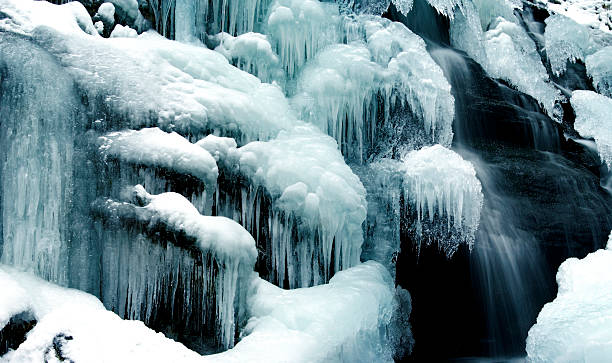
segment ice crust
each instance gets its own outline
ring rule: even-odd
[[[587,29],[564,15],[552,15],[546,19],[545,38],[547,55],[553,72],[559,75],[565,72],[567,61],[574,62],[585,59],[585,49],[589,43],[589,34]]]
[[[224,55],[232,64],[254,75],[265,82],[280,78],[280,71],[279,58],[273,50],[267,36],[259,33],[248,32],[235,37],[227,33],[220,33],[212,37],[216,41],[220,44],[214,50]]]
[[[610,327],[612,320],[612,249],[612,232],[607,248],[598,250],[581,259],[571,257],[561,264],[556,277],[559,288],[557,296],[552,302],[546,304],[538,315],[537,322],[529,331],[527,342],[527,361],[532,362],[606,362],[612,354],[612,331]]]
[[[606,164],[608,170],[611,170],[612,164],[612,119],[609,117],[612,113],[612,99],[591,91],[578,90],[573,92],[570,101],[576,115],[576,119],[574,125],[575,130],[584,138],[594,138],[602,163]]]

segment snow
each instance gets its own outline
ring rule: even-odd
[[[381,362],[393,362],[387,339],[387,329],[391,329],[390,324],[395,307],[393,281],[383,266],[370,261],[338,273],[326,285],[290,290],[283,290],[259,278],[253,279],[249,301],[250,318],[245,330],[246,335],[233,349],[216,355],[204,357],[212,361],[229,362],[339,362],[343,361],[360,362],[376,361]]]
[[[114,18],[115,12],[115,8],[113,4],[109,2],[105,2],[99,6],[98,10],[96,15],[97,15],[105,22],[112,25],[115,21]]]
[[[612,127],[610,115],[612,114],[612,99],[591,91],[578,90],[573,92],[570,101],[576,115],[576,119],[574,125],[575,130],[584,138],[594,138],[602,162],[606,164],[609,170],[612,170]]]
[[[612,32],[612,10],[606,0],[563,0],[561,1],[541,0],[539,1],[545,3],[548,9],[555,14],[560,14],[570,18],[577,23],[595,29],[606,32]]]
[[[205,150],[193,144],[175,132],[167,133],[157,128],[147,128],[136,131],[132,130],[113,132],[99,137],[99,150],[104,158],[112,157],[121,159],[130,163],[162,168],[193,176],[200,179],[208,186],[213,187],[217,184],[218,170],[215,159]]]
[[[286,71],[288,77],[292,79],[306,61],[313,58],[317,51],[326,46],[340,41],[339,22],[340,18],[337,5],[324,3],[314,0],[276,0],[270,7],[266,30],[269,35],[271,43],[279,56],[282,68]]]
[[[110,35],[111,38],[121,37],[130,38],[134,38],[138,36],[136,29],[132,29],[128,26],[122,26],[121,24],[117,24],[114,28]]]
[[[98,33],[85,7],[80,3],[75,1],[57,6],[47,2],[41,2],[13,0],[2,0],[2,10],[6,17],[0,19],[0,29],[25,34],[30,34],[37,26],[47,26],[53,28],[62,33],[67,34],[84,32],[93,36],[98,36]]]
[[[400,177],[407,208],[407,213],[415,218],[414,227],[419,249],[421,243],[429,244],[435,241],[448,257],[452,256],[462,242],[471,248],[480,222],[480,214],[483,202],[483,196],[481,184],[471,163],[462,159],[458,154],[440,145],[436,145],[409,152],[400,160],[382,159],[374,165],[387,180],[381,180],[383,186],[393,187],[395,178]]]
[[[595,53],[588,56],[587,57],[585,62],[588,75],[593,79],[593,85],[597,90],[600,93],[608,97],[612,97],[612,45],[601,49]]]
[[[189,240],[201,253],[201,261],[196,261],[189,255],[169,246],[158,251],[150,244],[147,258],[136,257],[136,265],[147,270],[126,271],[123,275],[120,268],[114,280],[112,265],[124,258],[133,263],[120,263],[119,266],[131,266],[135,261],[130,261],[134,252],[127,247],[133,243],[138,244],[142,237],[119,234],[113,240],[123,240],[118,249],[127,253],[110,252],[110,261],[105,258],[103,263],[111,275],[104,278],[105,284],[103,294],[106,305],[120,311],[126,311],[128,317],[148,321],[152,318],[153,302],[160,300],[159,296],[169,295],[168,299],[174,304],[176,297],[176,287],[168,287],[159,281],[180,281],[185,297],[183,319],[189,319],[192,315],[191,311],[200,312],[201,317],[191,317],[206,322],[206,317],[215,316],[218,338],[225,348],[233,346],[235,329],[239,321],[244,302],[243,284],[245,284],[257,258],[257,252],[254,239],[245,229],[233,220],[223,217],[201,216],[198,211],[185,197],[173,192],[151,195],[142,186],[138,185],[131,192],[132,202],[145,205],[141,208],[134,204],[109,200],[101,202],[98,209],[106,218],[140,222],[152,231],[158,227],[184,237],[167,242],[178,243],[180,247],[189,248]],[[114,298],[118,292],[126,294],[126,298]],[[215,297],[204,295],[207,291],[214,293]],[[194,285],[198,282],[205,284],[202,288]]]
[[[490,76],[507,80],[519,90],[535,98],[546,111],[547,115],[553,115],[556,101],[561,99],[561,93],[550,81],[546,69],[543,65],[535,44],[523,28],[519,25],[498,17],[485,34],[485,48],[489,63],[486,69]]]
[[[241,69],[254,75],[265,82],[280,77],[276,74],[277,67],[280,73],[279,58],[273,50],[267,36],[259,33],[248,32],[234,37],[227,33],[220,33],[212,37],[216,41],[220,44],[214,49],[225,56],[228,60]]]
[[[302,118],[316,125],[322,130],[335,138],[346,156],[353,159],[363,160],[367,150],[375,140],[377,124],[386,122],[394,108],[405,106],[421,121],[426,132],[434,142],[450,145],[452,138],[452,121],[454,117],[454,99],[450,92],[450,87],[438,65],[433,61],[427,52],[423,40],[399,23],[394,23],[379,17],[364,17],[356,19],[361,30],[354,34],[362,36],[362,41],[355,41],[349,44],[336,44],[327,47],[305,66],[298,78],[297,92],[292,101],[295,108],[299,110]]]
[[[120,9],[126,13],[128,17],[132,19],[136,19],[139,15],[138,2],[137,0],[108,0],[118,9]]]
[[[270,215],[269,234],[274,272],[277,281],[288,279],[290,288],[308,286],[329,280],[333,272],[358,264],[363,236],[361,228],[366,212],[365,190],[357,177],[345,163],[334,140],[310,125],[305,124],[280,133],[277,138],[266,142],[255,141],[237,149],[233,140],[209,136],[196,143],[219,158],[220,169],[248,178],[250,187],[242,190],[242,214],[237,216],[249,231],[258,231],[260,223],[257,203],[261,202],[257,197],[257,188],[262,186],[273,199],[273,208]],[[234,211],[224,211],[221,215],[232,216]],[[296,227],[299,232],[296,242],[293,232]]]
[[[30,362],[57,361],[59,354],[68,360],[94,362],[116,361],[119,356],[122,361],[170,361],[178,359],[182,361],[193,361],[201,358],[196,353],[148,328],[142,322],[121,320],[117,315],[106,310],[100,301],[93,296],[78,290],[63,288],[8,266],[0,265],[0,286],[4,287],[0,300],[0,326],[4,326],[10,316],[23,312],[31,313],[38,322],[29,333],[25,341],[16,350],[8,352],[1,360],[8,362]]]
[[[207,361],[214,362],[288,362],[349,361],[392,361],[389,339],[393,330],[392,319],[397,305],[392,279],[382,266],[374,262],[367,262],[335,275],[328,284],[306,289],[282,290],[252,274],[250,282],[249,295],[249,322],[243,332],[242,340],[232,349],[219,354],[202,356],[148,328],[138,321],[121,320],[117,315],[104,309],[103,305],[93,296],[77,290],[62,288],[25,273],[0,265],[0,285],[13,287],[0,297],[0,317],[9,317],[23,311],[31,312],[38,321],[20,346],[3,357],[6,361],[41,361],[59,356],[74,361],[100,362],[117,360],[163,362],[179,360],[183,362]]]
[[[9,17],[3,24],[12,24],[11,28],[30,35],[41,45],[53,53],[74,77],[96,109],[107,110],[109,119],[127,120],[122,127],[158,126],[168,131],[176,131],[182,134],[203,136],[210,132],[223,133],[236,137],[241,142],[273,137],[282,129],[289,128],[295,121],[295,116],[281,90],[278,86],[259,82],[257,78],[232,66],[221,54],[199,46],[189,45],[167,40],[153,32],[147,32],[136,38],[102,38],[89,36],[72,28],[64,34],[60,34],[49,28],[39,28],[35,31],[32,23],[22,23],[16,28]],[[7,14],[17,13],[35,20],[46,20],[47,3],[42,2],[24,2],[23,6],[8,2]],[[53,11],[63,6],[49,5]],[[58,20],[67,12],[59,11]]]
[[[612,354],[612,331],[609,326],[612,322],[612,250],[610,250],[612,239],[612,232],[606,249],[601,249],[589,254],[582,259],[570,258],[560,265],[557,275],[557,281],[559,288],[557,296],[552,302],[546,304],[538,315],[537,322],[529,331],[527,342],[528,362],[573,362],[577,361],[592,362],[606,362]]]

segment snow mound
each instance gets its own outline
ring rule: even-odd
[[[585,50],[589,43],[589,34],[588,29],[565,16],[561,15],[552,15],[546,19],[545,37],[546,51],[552,70],[555,74],[559,75],[565,72],[567,61],[576,62],[576,60],[585,60]]]
[[[612,99],[591,91],[578,90],[573,92],[570,101],[576,115],[576,119],[574,125],[575,130],[584,138],[594,138],[602,162],[606,164],[609,170],[612,170],[612,120],[610,116],[612,113]]]
[[[150,128],[137,131],[133,130],[114,132],[99,137],[99,150],[104,158],[112,157],[132,163],[153,167],[159,167],[175,171],[182,174],[192,175],[200,179],[211,188],[217,184],[218,170],[215,160],[207,151],[195,145],[176,133],[167,133],[157,128]]]
[[[245,337],[232,349],[217,355],[205,357],[212,361],[229,362],[339,362],[343,361],[360,362],[376,361],[381,362],[393,362],[387,339],[387,328],[390,324],[395,307],[393,281],[384,267],[377,263],[370,261],[337,273],[326,285],[290,290],[283,290],[259,278],[253,279],[249,301],[250,320],[244,331]]]
[[[110,35],[111,38],[123,37],[124,38],[136,38],[138,35],[136,30],[131,28],[128,26],[122,26],[121,24],[117,24],[114,28]]]
[[[3,288],[3,293],[0,297],[0,327],[4,327],[10,317],[23,312],[30,313],[37,322],[24,341],[16,350],[10,351],[1,358],[5,362],[36,362],[65,360],[74,361],[100,362],[121,360],[130,361],[191,361],[202,359],[198,354],[146,327],[142,322],[121,320],[116,314],[106,310],[97,298],[82,291],[60,287],[28,274],[0,264],[0,284]]]
[[[99,16],[103,21],[112,25],[116,21],[114,20],[115,12],[115,8],[113,4],[109,2],[105,2],[99,6],[96,16]]]
[[[598,90],[598,92],[608,97],[612,97],[612,45],[601,49],[595,53],[586,57],[586,66],[588,74],[592,79],[594,87]]]
[[[210,37],[220,44],[214,50],[224,55],[228,60],[241,69],[254,75],[263,81],[269,81],[279,76],[273,73],[279,65],[279,58],[272,49],[272,47],[266,35],[250,32],[234,37],[227,33],[220,33],[212,37]]]
[[[546,304],[538,315],[537,322],[529,331],[527,342],[528,361],[533,362],[606,362],[612,355],[612,331],[609,327],[612,323],[612,249],[612,232],[606,249],[601,249],[590,254],[582,259],[570,258],[561,264],[557,273],[558,293],[554,301]]]
[[[406,202],[406,212],[409,217],[415,219],[413,229],[419,249],[421,243],[429,244],[433,242],[438,243],[439,248],[445,252],[448,257],[452,256],[461,243],[467,244],[469,248],[473,246],[475,235],[479,225],[483,199],[482,187],[472,164],[454,152],[439,145],[435,145],[416,151],[412,151],[405,155],[400,161],[387,159],[379,160],[374,167],[388,179],[382,183],[391,186],[397,183],[396,178],[401,177],[401,184]]]
[[[273,264],[276,280],[282,282],[287,278],[291,287],[311,286],[328,280],[334,272],[358,264],[363,236],[361,227],[366,215],[365,189],[358,178],[345,163],[334,140],[306,123],[291,130],[280,132],[277,138],[266,142],[252,142],[238,149],[233,140],[210,135],[196,143],[218,158],[221,169],[248,178],[250,187],[242,191],[245,203],[249,206],[247,216],[260,217],[255,206],[258,187],[263,187],[273,200],[273,209],[270,216],[269,231]],[[243,222],[248,230],[255,231],[261,223],[257,220],[247,221],[245,215]],[[296,242],[294,228],[299,230]],[[299,217],[298,221],[290,216]]]

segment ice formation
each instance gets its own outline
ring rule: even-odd
[[[582,259],[574,258],[567,259],[559,268],[557,275],[558,293],[554,301],[546,304],[538,315],[537,322],[529,331],[527,342],[527,358],[529,362],[606,362],[612,354],[612,331],[610,327],[612,320],[612,232],[607,248],[593,252]]]
[[[533,41],[522,27],[517,24],[498,17],[485,34],[485,48],[489,64],[486,71],[493,77],[507,80],[520,91],[532,96],[539,102],[549,115],[553,115],[556,101],[561,98],[561,94],[549,80],[549,76]]]
[[[434,142],[449,145],[452,139],[452,121],[454,117],[454,99],[450,92],[450,87],[441,70],[428,54],[422,39],[415,35],[403,25],[379,18],[364,18],[357,34],[363,38],[362,42],[332,45],[321,51],[304,69],[298,78],[297,92],[292,102],[300,112],[302,118],[314,124],[337,140],[344,154],[361,161],[375,139],[377,127],[389,119],[392,109],[398,106],[406,106],[422,123],[425,130]]]
[[[559,75],[565,72],[567,61],[574,62],[585,59],[585,49],[589,43],[589,33],[586,28],[567,17],[562,15],[553,15],[546,19],[545,39],[547,56],[554,73]]]
[[[61,11],[56,24],[48,21],[46,6],[21,7],[8,0],[7,14],[17,14],[0,25],[9,30],[30,34],[35,41],[53,53],[73,76],[96,110],[110,113],[100,127],[109,127],[110,120],[126,120],[122,127],[134,127],[154,125],[186,135],[204,136],[210,131],[232,135],[242,142],[273,137],[279,130],[290,127],[296,121],[286,99],[278,86],[260,82],[257,78],[235,68],[220,54],[202,47],[169,41],[154,33],[148,32],[136,38],[119,38],[105,39],[97,37],[91,37],[76,29],[80,29],[73,18],[66,19],[66,11]],[[54,29],[42,27],[34,31],[34,25],[48,25]],[[22,23],[13,19],[30,19]]]
[[[211,37],[220,44],[214,50],[224,55],[228,60],[241,69],[254,75],[263,81],[269,81],[280,78],[280,71],[279,58],[273,50],[271,45],[266,35],[250,32],[235,37],[227,33],[220,33]]]
[[[195,145],[176,133],[167,133],[157,128],[147,128],[147,129],[113,132],[100,137],[98,142],[100,143],[99,149],[104,158],[116,158],[130,163],[153,167],[158,167],[193,176],[201,180],[213,190],[217,184],[218,168],[215,159],[205,150]]]
[[[249,307],[251,317],[245,329],[246,336],[231,350],[208,357],[211,361],[296,362],[338,362],[342,361],[363,362],[373,361],[382,362],[393,362],[387,342],[392,329],[391,320],[395,307],[393,281],[384,267],[376,262],[367,262],[338,273],[326,285],[290,290],[283,290],[259,278],[252,279]],[[347,301],[353,302],[347,305]]]
[[[451,22],[450,30],[451,44],[455,47],[463,50],[483,67],[490,76],[506,80],[518,90],[531,96],[537,100],[548,115],[559,121],[555,111],[555,103],[562,98],[561,94],[550,81],[534,42],[523,28],[519,24],[512,11],[514,5],[504,1],[477,1],[473,2],[461,2],[461,6],[457,7]]]
[[[313,58],[317,51],[327,45],[340,42],[340,34],[338,30],[340,17],[337,5],[324,3],[314,0],[276,0],[270,7],[267,23],[267,29],[271,42],[279,55],[282,67],[291,79],[307,60]]]
[[[237,149],[233,140],[209,136],[197,143],[219,159],[220,169],[232,179],[247,177],[249,186],[242,189],[240,198],[233,198],[241,203],[237,206],[225,211],[216,212],[240,220],[255,236],[266,222],[275,280],[282,284],[287,278],[290,288],[316,285],[328,280],[334,272],[354,265],[358,262],[363,238],[361,227],[366,213],[365,191],[360,181],[345,163],[333,139],[320,133],[317,129],[307,124],[280,133],[277,138],[266,142],[253,142]],[[259,220],[263,201],[257,194],[261,186],[273,200],[268,222]],[[229,208],[232,203],[225,203]],[[241,213],[234,215],[239,209]]]
[[[114,24],[115,8],[113,4],[109,2],[105,2],[99,6],[96,16],[98,16],[105,22],[110,24]]]
[[[601,49],[595,53],[588,56],[585,61],[588,74],[593,79],[593,85],[597,90],[600,93],[608,97],[612,97],[612,45]]]
[[[367,262],[335,275],[328,284],[304,289],[284,290],[274,286],[252,274],[248,291],[249,321],[243,332],[242,340],[232,349],[216,355],[202,356],[148,328],[138,321],[121,320],[117,315],[104,309],[103,305],[93,296],[77,290],[62,288],[25,273],[0,265],[0,286],[11,287],[0,298],[0,327],[4,327],[11,317],[23,312],[31,313],[37,323],[16,350],[10,352],[2,358],[11,361],[38,361],[59,357],[66,360],[96,362],[111,360],[147,360],[158,362],[178,360],[188,362],[202,361],[221,362],[269,362],[364,361],[392,361],[389,340],[393,331],[392,318],[397,304],[392,280],[383,266],[373,262]],[[355,303],[346,305],[349,300]]]
[[[429,244],[435,242],[450,257],[457,249],[460,243],[465,243],[471,248],[478,228],[483,201],[482,188],[472,164],[454,152],[439,145],[435,145],[416,151],[411,151],[400,160],[382,159],[375,167],[382,171],[381,175],[387,175],[386,180],[381,180],[382,184],[392,188],[394,179],[399,177],[405,198],[407,215],[415,218],[414,232],[418,249],[421,243]]]
[[[176,308],[183,312],[178,318],[185,319],[184,325],[195,323],[213,325],[209,318],[215,318],[214,326],[218,327],[218,337],[224,347],[233,347],[235,331],[241,317],[246,295],[246,283],[257,258],[257,251],[252,236],[239,224],[225,217],[202,216],[190,202],[179,194],[170,192],[157,195],[148,194],[142,186],[135,186],[132,192],[133,202],[138,204],[108,200],[100,201],[96,209],[108,219],[145,225],[143,233],[160,233],[157,231],[168,231],[181,237],[176,240],[169,239],[157,249],[150,245],[147,257],[137,255],[138,247],[148,242],[138,233],[111,232],[111,236],[123,243],[109,251],[103,260],[103,273],[110,275],[103,279],[102,299],[107,306],[129,318],[151,322],[155,313],[152,308],[157,300],[171,305],[170,313],[174,315],[176,301],[185,301],[182,306]],[[178,300],[177,285],[160,283],[167,280],[180,282],[183,296]],[[174,244],[183,249],[195,249],[199,252],[193,256],[169,245]],[[142,267],[149,271],[144,274]],[[134,269],[128,266],[140,266]]]
[[[610,116],[612,113],[612,99],[591,91],[576,90],[572,93],[571,102],[572,107],[576,115],[576,119],[574,125],[575,130],[583,137],[588,138],[594,138],[602,162],[606,164],[608,169],[612,170],[612,120]]]

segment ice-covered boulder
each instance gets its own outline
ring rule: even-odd
[[[337,44],[327,47],[305,66],[297,81],[297,92],[292,101],[304,120],[311,122],[336,139],[345,155],[354,159],[363,160],[375,140],[377,128],[388,120],[392,111],[403,106],[409,109],[433,142],[449,145],[452,140],[452,121],[454,117],[454,99],[450,92],[450,87],[441,70],[427,53],[424,41],[401,24],[377,17],[362,17],[357,19],[352,35],[356,40],[348,44]]]
[[[585,59],[585,51],[589,43],[589,34],[588,29],[565,16],[561,15],[552,15],[545,20],[546,24],[545,33],[546,53],[552,69],[555,74],[559,75],[565,72],[567,61],[574,62]]]
[[[609,170],[612,170],[612,117],[612,99],[591,91],[578,90],[573,92],[570,101],[576,117],[574,128],[582,137],[594,139],[602,162],[606,164]]]
[[[116,38],[120,37],[127,38],[134,38],[138,36],[137,31],[133,29],[128,26],[122,26],[121,24],[117,24],[114,28],[110,35],[111,38]]]
[[[197,143],[219,159],[220,169],[232,179],[247,178],[249,186],[242,190],[242,197],[233,199],[242,202],[236,207],[243,211],[235,216],[256,236],[267,222],[267,235],[269,239],[274,280],[282,284],[287,278],[290,288],[315,285],[327,281],[335,272],[358,264],[363,238],[361,226],[366,215],[365,189],[358,178],[345,163],[334,140],[318,131],[315,127],[306,124],[279,134],[277,138],[266,142],[252,142],[237,149],[234,140],[208,136]],[[258,187],[263,187],[272,200],[268,221],[260,220],[263,200],[258,197]],[[217,212],[229,216],[235,215],[232,210]]]
[[[592,78],[594,87],[596,88],[598,92],[608,97],[612,97],[612,45],[601,49],[595,53],[588,56],[585,61],[588,75]]]
[[[134,164],[162,168],[175,171],[182,174],[192,175],[201,180],[212,189],[216,186],[218,174],[218,168],[214,159],[207,151],[195,145],[176,133],[167,133],[157,128],[145,128],[147,129],[112,132],[98,138],[99,150],[104,158],[114,158]]]
[[[559,287],[557,297],[551,302],[545,305],[538,315],[537,322],[529,331],[527,342],[528,362],[607,362],[612,355],[612,293],[612,232],[607,248],[593,252],[582,259],[571,258],[562,263],[556,276]]]
[[[233,220],[223,217],[202,216],[188,200],[179,194],[171,192],[154,195],[150,194],[139,184],[131,190],[130,202],[119,202],[108,199],[101,200],[94,205],[94,212],[106,220],[104,233],[108,234],[107,242],[113,246],[105,251],[102,259],[103,271],[102,297],[105,305],[127,318],[153,322],[160,310],[169,309],[168,313],[186,327],[196,326],[196,331],[202,332],[205,327],[216,335],[219,343],[226,348],[233,346],[235,332],[244,317],[246,285],[257,258],[257,252],[254,239],[245,229]],[[111,223],[128,223],[130,229],[113,231]],[[139,256],[137,250],[147,248],[146,256]],[[174,306],[180,302],[182,306]]]
[[[491,77],[503,79],[515,86],[518,90],[535,98],[551,117],[554,113],[555,103],[562,98],[560,91],[551,83],[547,72],[536,49],[536,45],[523,28],[519,25],[499,17],[485,34],[485,48],[488,61],[487,72]]]
[[[412,236],[417,244],[417,249],[423,244],[437,243],[439,248],[450,258],[462,243],[472,248],[476,232],[480,222],[480,214],[483,203],[483,196],[481,184],[477,177],[473,165],[454,152],[439,145],[436,145],[407,153],[401,160],[382,159],[373,166],[386,178],[380,181],[384,187],[400,187],[403,191],[405,202],[405,214],[410,219]]]

